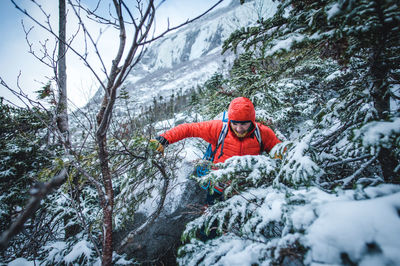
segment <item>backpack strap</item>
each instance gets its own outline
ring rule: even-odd
[[[213,156],[214,156],[216,152],[219,147],[220,146],[221,146],[221,150],[220,154],[218,158],[220,158],[223,154],[223,152],[224,140],[228,132],[228,122],[223,122],[223,125],[219,136],[215,150],[213,152]]]
[[[255,129],[254,133],[259,143],[260,147],[260,155],[264,150],[264,149],[261,135],[260,130],[256,122],[255,124]]]

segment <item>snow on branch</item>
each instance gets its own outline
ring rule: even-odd
[[[308,134],[300,140],[292,143],[286,143],[286,146],[291,146],[284,155],[285,155],[282,166],[278,175],[274,182],[279,183],[278,177],[283,179],[281,180],[294,184],[307,183],[310,179],[314,178],[318,179],[322,175],[324,171],[316,164],[310,156],[312,152],[311,142],[314,135],[316,131],[314,130]],[[285,143],[281,144],[285,146]]]
[[[389,121],[375,121],[368,123],[359,129],[354,131],[355,135],[355,140],[361,140],[362,145],[365,147],[377,147],[382,146],[386,148],[390,148],[394,145],[396,138],[400,138],[400,117],[396,117]]]

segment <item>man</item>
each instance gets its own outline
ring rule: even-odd
[[[159,136],[154,141],[157,145],[156,147],[159,152],[164,152],[164,147],[188,137],[199,137],[211,144],[214,155],[214,163],[223,162],[229,158],[234,156],[251,155],[258,155],[265,151],[269,152],[280,141],[272,130],[266,126],[256,122],[255,110],[252,102],[248,98],[240,97],[232,100],[228,109],[228,128],[224,141],[218,147],[218,140],[224,125],[223,120],[215,120],[196,123],[181,124],[167,131]],[[205,203],[205,207],[212,205],[217,201],[222,200],[224,187],[224,184],[217,184],[213,186],[214,193],[209,193],[208,186],[203,188],[207,189]],[[207,235],[203,228],[199,234],[200,239],[204,241],[214,238],[217,234],[214,228]],[[259,137],[255,136],[259,133]]]
[[[224,162],[227,159],[234,156],[251,155],[257,155],[265,151],[269,152],[280,141],[272,130],[268,127],[255,121],[256,117],[253,103],[247,98],[243,97],[239,97],[232,100],[228,109],[228,131],[224,140],[220,147],[216,147],[223,125],[222,120],[214,120],[196,123],[182,124],[167,131],[156,138],[158,143],[157,150],[162,152],[168,145],[189,137],[197,137],[201,138],[212,145],[212,149],[215,153],[214,159],[214,163]],[[256,135],[256,127],[258,127],[261,138],[261,144]]]

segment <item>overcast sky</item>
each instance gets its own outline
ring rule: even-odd
[[[10,0],[0,0],[0,15],[2,19],[2,23],[0,23],[0,32],[2,39],[0,46],[0,56],[1,60],[0,69],[0,77],[12,88],[18,90],[17,85],[17,78],[20,74],[19,84],[22,89],[34,99],[35,95],[33,92],[41,88],[54,74],[51,69],[47,67],[36,59],[29,52],[29,47],[27,43],[21,22],[21,20],[28,29],[33,25],[32,21],[15,8]],[[93,78],[83,69],[81,61],[69,54],[67,58],[67,74],[68,78],[67,83],[69,99],[77,106],[83,106],[92,95],[97,90],[98,86]],[[171,25],[176,25],[203,12],[217,2],[217,0],[167,0],[158,8],[158,15],[157,26],[162,29],[164,24],[169,17]],[[48,47],[54,47],[53,39],[36,25],[29,35],[29,39],[33,44],[34,51],[39,55],[41,48],[40,44],[49,38]],[[43,8],[51,14],[50,20],[52,20],[54,31],[58,31],[58,1],[54,0],[38,0],[43,4]],[[110,51],[114,50],[119,37],[110,29],[106,29],[100,43],[103,50]],[[14,0],[21,6],[43,22],[44,18],[40,10],[33,5],[30,0]],[[16,99],[4,86],[0,86],[0,96],[5,98],[20,105]],[[76,19],[68,19],[67,31],[72,32],[76,29],[78,24]],[[111,52],[105,59],[105,63],[110,63],[112,58],[116,54]],[[80,48],[84,47],[83,41],[77,39],[75,42],[76,47]],[[89,27],[97,32],[96,25],[92,23]],[[95,3],[97,0],[85,0],[81,2]],[[220,6],[229,4],[230,0],[225,0]],[[99,64],[93,61],[93,64]]]

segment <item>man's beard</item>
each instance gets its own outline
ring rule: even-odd
[[[241,134],[237,132],[237,131],[233,129],[233,131],[237,137],[242,138],[246,136],[248,132],[249,131],[245,131],[244,133],[241,133]]]

